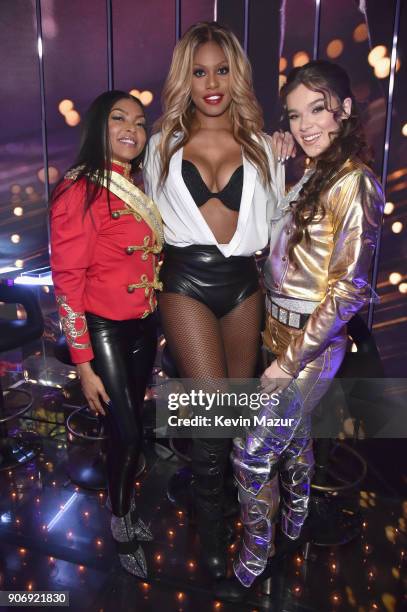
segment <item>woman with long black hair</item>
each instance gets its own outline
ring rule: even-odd
[[[68,343],[72,360],[76,364],[83,391],[91,409],[102,415],[107,436],[107,465],[109,498],[112,511],[111,528],[122,566],[136,576],[145,579],[147,575],[146,562],[140,541],[153,539],[150,531],[136,514],[134,500],[134,481],[142,439],[141,409],[156,350],[155,290],[160,288],[157,257],[163,242],[161,219],[154,203],[133,183],[144,158],[146,136],[144,109],[139,100],[121,90],[102,93],[92,104],[84,121],[82,143],[77,160],[54,191],[51,208],[51,260],[52,274],[62,327]]]

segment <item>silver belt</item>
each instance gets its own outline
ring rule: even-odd
[[[269,295],[266,295],[266,308],[269,314],[275,319],[281,323],[290,327],[297,329],[302,329],[304,326],[310,315],[311,314],[305,313],[300,313],[290,310],[279,305],[272,301]]]

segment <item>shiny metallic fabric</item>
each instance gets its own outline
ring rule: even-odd
[[[328,389],[344,358],[347,340],[346,329],[343,328],[324,352],[301,371],[299,375],[279,396],[279,403],[276,407],[271,403],[261,409],[259,417],[286,419],[293,419],[292,426],[286,425],[279,427],[257,426],[248,432],[245,440],[235,439],[232,457],[235,476],[238,485],[244,531],[242,548],[234,565],[235,575],[244,586],[249,587],[265,568],[269,557],[273,555],[273,537],[272,522],[277,520],[277,512],[280,514],[280,526],[284,534],[293,540],[298,538],[308,513],[310,486],[314,464],[312,445],[310,438],[311,413]],[[277,356],[283,352],[294,336],[303,332],[288,327],[268,316],[263,341],[267,348]],[[265,504],[263,490],[270,486],[273,494]],[[277,479],[280,483],[281,503],[277,511],[278,504]]]
[[[146,525],[142,519],[138,517],[136,521],[133,523],[134,531],[136,536],[139,541],[147,541],[149,542],[154,540],[154,537],[148,525]]]
[[[297,431],[303,440],[309,428],[309,419],[302,419],[302,398],[294,380],[289,387],[279,395],[279,402],[276,406],[272,401],[260,410],[258,418],[273,419],[292,419],[292,425],[284,425],[277,427],[258,425],[249,431],[245,441],[239,438],[235,439],[232,459],[235,477],[237,482],[241,507],[241,519],[244,529],[242,546],[237,559],[234,564],[234,570],[237,577],[244,586],[250,586],[256,577],[264,571],[268,558],[274,554],[273,538],[275,521],[279,508],[279,490],[278,475],[275,468],[280,457],[290,445]],[[287,484],[292,485],[292,493],[296,496],[294,507],[298,508],[298,483],[294,480]],[[289,518],[298,517],[290,513]]]
[[[279,506],[279,494],[278,475],[268,481],[261,489],[256,496],[251,494],[239,485],[239,499],[241,506],[241,518],[244,528],[243,540],[239,555],[234,564],[234,572],[241,583],[246,587],[250,586],[255,578],[263,572],[269,557],[273,555],[274,551],[273,541],[274,537],[274,522]]]
[[[280,471],[281,508],[280,523],[281,529],[286,535],[292,539],[296,539],[300,536],[301,530],[308,513],[308,509],[310,492],[310,486],[314,463],[312,448],[312,440],[299,438],[294,438],[284,454],[282,469]]]
[[[130,508],[129,515],[130,513],[130,518],[134,532],[134,533],[139,541],[153,541],[154,537],[149,527],[140,517],[136,515],[136,506],[134,494],[131,499]],[[110,497],[108,497],[106,501],[106,508],[110,511],[112,511]]]
[[[278,460],[283,451],[287,448],[294,435],[297,428],[302,427],[301,418],[301,398],[295,380],[286,390],[279,395],[279,404],[274,406],[272,402],[261,408],[258,414],[258,420],[263,418],[267,419],[293,419],[293,426],[271,427],[259,424],[249,431],[245,441],[239,438],[235,438],[232,458],[235,478],[240,488],[255,496],[260,492],[263,487],[270,479],[271,468]]]
[[[326,213],[315,220],[309,225],[310,243],[303,239],[294,249],[294,261],[289,262],[288,247],[293,228],[291,208],[283,203],[277,211],[271,227],[270,253],[264,267],[264,276],[267,289],[282,299],[297,299],[319,303],[308,320],[301,335],[295,336],[278,359],[279,367],[296,377],[306,364],[314,360],[326,348],[339,329],[370,299],[369,270],[381,223],[384,201],[382,188],[374,174],[367,166],[356,160],[348,160],[339,170],[323,192],[319,202]]]
[[[145,579],[147,578],[147,565],[144,552],[140,545],[138,546],[134,552],[126,554],[119,554],[120,562],[123,568],[130,573],[140,578]],[[134,529],[131,523],[130,512],[123,517],[118,517],[112,514],[111,523],[111,530],[114,540],[118,542],[130,542],[134,539],[135,535]]]
[[[147,571],[147,565],[145,555],[143,550],[140,545],[137,550],[133,553],[124,555],[119,554],[120,563],[125,570],[135,576],[142,579],[146,580],[148,576]]]
[[[295,329],[274,318],[272,309],[267,318],[263,342],[277,360],[281,369],[295,378],[280,395],[280,404],[274,407],[271,401],[262,411],[271,418],[293,418],[292,424],[279,427],[256,426],[249,431],[245,440],[235,440],[233,462],[242,508],[242,520],[244,527],[243,544],[234,566],[235,575],[247,588],[264,569],[272,549],[272,522],[277,512],[278,501],[277,480],[280,476],[281,492],[281,528],[290,539],[298,538],[307,515],[310,486],[314,462],[310,437],[311,413],[328,389],[344,358],[347,340],[346,323],[370,299],[369,270],[381,222],[384,200],[382,188],[370,169],[357,160],[348,160],[327,185],[320,198],[320,213],[308,227],[310,242],[304,238],[295,246],[293,261],[289,258],[289,246],[293,225],[291,202],[295,202],[303,185],[310,177],[309,171],[281,203],[272,221],[269,256],[264,267],[265,285],[273,300],[296,300],[295,308],[287,308],[295,313],[310,314],[303,328]]]

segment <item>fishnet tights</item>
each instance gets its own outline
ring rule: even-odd
[[[253,377],[257,360],[263,309],[263,296],[259,289],[219,320],[206,305],[188,296],[164,291],[159,297],[159,304],[163,331],[181,377],[201,380],[221,378],[248,378]]]

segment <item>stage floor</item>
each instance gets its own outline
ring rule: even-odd
[[[70,609],[108,612],[156,610],[188,611],[233,610],[313,611],[352,610],[360,612],[401,610],[402,592],[402,560],[407,551],[405,539],[407,508],[396,491],[368,459],[368,476],[363,484],[360,500],[364,523],[361,536],[346,545],[331,547],[311,545],[307,561],[300,552],[287,558],[272,579],[271,595],[263,595],[260,588],[251,592],[247,602],[235,606],[214,600],[212,583],[200,570],[198,560],[198,544],[193,523],[186,512],[169,501],[167,494],[168,479],[183,465],[164,445],[148,440],[145,450],[147,466],[134,486],[141,516],[150,523],[155,536],[154,542],[144,544],[150,574],[149,583],[142,583],[121,569],[109,531],[109,513],[105,507],[106,493],[88,491],[73,484],[66,473],[69,460],[65,427],[31,422],[42,434],[42,451],[32,462],[10,472],[0,472],[0,590],[70,591]],[[236,549],[240,523],[236,517],[230,520],[236,535],[229,547],[231,560]],[[369,454],[375,457],[374,444],[371,440]]]

